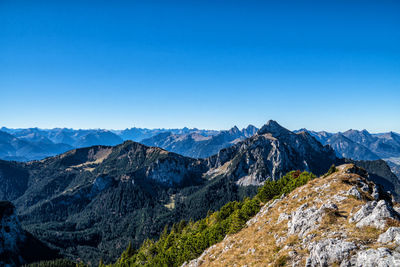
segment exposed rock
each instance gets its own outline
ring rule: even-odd
[[[370,226],[385,230],[386,223],[390,222],[389,218],[397,220],[399,216],[391,205],[399,205],[390,201],[384,193],[380,192],[380,200],[367,202],[374,187],[374,183],[369,181],[364,173],[352,165],[337,166],[338,171],[331,175],[312,181],[306,185],[296,189],[286,197],[272,202],[264,206],[261,212],[256,215],[257,220],[251,219],[252,223],[220,244],[201,259],[200,266],[244,266],[274,266],[282,264],[286,266],[315,266],[338,266],[342,267],[361,266],[400,266],[400,227],[391,227],[383,234],[378,230],[361,229],[362,226]],[[230,240],[244,241],[234,246],[230,246]],[[221,253],[229,245],[229,253]],[[336,201],[340,197],[344,197],[345,201]],[[354,194],[355,198],[346,196]],[[376,250],[378,243],[382,246]],[[253,253],[253,248],[257,248]]]
[[[291,215],[287,213],[283,212],[285,213],[282,213],[280,214],[278,219],[277,222],[278,223],[282,222],[282,221],[291,219]]]
[[[361,195],[356,186],[354,186],[345,193],[350,196],[354,196],[357,199],[361,199]]]
[[[328,146],[322,146],[317,140],[307,133],[303,132],[296,134],[281,126],[274,121],[269,121],[255,135],[235,145],[225,149],[220,150],[217,154],[207,159],[211,168],[221,168],[224,166],[228,176],[233,178],[238,185],[246,186],[249,185],[262,185],[265,180],[277,180],[288,172],[294,170],[302,170],[311,171],[316,174],[320,175],[326,172],[332,164],[338,161],[333,150]]]
[[[367,202],[366,204],[362,206],[360,210],[355,213],[349,220],[349,222],[357,222],[371,214],[373,210],[376,206],[376,201],[370,201],[372,202]]]
[[[366,203],[359,211],[350,218],[349,222],[357,222],[356,227],[372,226],[383,230],[386,225],[386,219],[390,218],[393,219],[398,219],[398,215],[388,203],[384,200],[380,200],[379,202],[374,201]]]
[[[390,227],[387,231],[379,236],[378,241],[378,242],[383,243],[387,243],[394,242],[398,245],[400,245],[400,227]]]
[[[351,251],[357,248],[357,247],[353,242],[349,242],[338,239],[329,238],[322,240],[315,244],[310,244],[309,249],[310,253],[308,259],[307,257],[306,266],[330,266],[334,263],[341,263],[345,259],[349,257]]]
[[[307,203],[300,206],[296,211],[291,214],[291,220],[288,221],[288,235],[298,234],[299,237],[303,237],[310,231],[317,228],[320,221],[322,217],[321,215],[321,211],[314,206],[308,208],[309,205]]]
[[[400,266],[400,253],[382,247],[377,249],[370,249],[358,252],[354,260],[354,265],[358,267],[383,267]]]

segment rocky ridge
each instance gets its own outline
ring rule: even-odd
[[[228,236],[221,242],[209,248],[198,258],[183,266],[281,266],[287,265],[299,266],[400,266],[400,204],[393,201],[391,195],[369,180],[367,171],[352,164],[346,164],[338,167],[336,172],[326,177],[318,178],[295,190],[288,195],[265,204],[259,213],[247,222],[247,226],[237,234]]]
[[[266,180],[277,180],[291,170],[302,170],[311,171],[316,174],[319,175],[327,171],[332,163],[335,163],[337,159],[334,152],[330,147],[321,145],[316,139],[306,132],[294,133],[278,124],[276,121],[270,120],[253,136],[233,146],[221,150],[215,155],[207,159],[209,170],[206,177],[210,179],[221,174],[231,177],[240,185],[261,185]]]

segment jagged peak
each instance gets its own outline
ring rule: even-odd
[[[254,135],[258,130],[258,128],[253,125],[249,124],[246,128],[244,128],[241,130],[242,134],[246,136],[246,137],[250,137]]]
[[[245,128],[243,129],[247,130],[256,129],[258,128],[254,126],[255,125],[250,124]]]
[[[361,132],[364,134],[366,134],[370,135],[370,133],[365,129],[364,128]]]
[[[267,123],[258,130],[257,134],[260,135],[268,133],[270,133],[274,136],[278,135],[287,134],[291,132],[287,129],[283,127],[275,121],[273,120],[269,120]]]
[[[237,134],[241,131],[239,129],[236,125],[227,131],[231,134]]]

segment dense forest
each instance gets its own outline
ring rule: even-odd
[[[243,228],[249,219],[258,213],[263,204],[275,198],[279,198],[283,194],[287,194],[296,188],[307,183],[307,182],[316,177],[312,173],[296,171],[292,171],[287,174],[277,181],[266,181],[264,185],[260,188],[257,195],[252,198],[247,198],[242,201],[233,201],[226,204],[218,211],[209,213],[207,217],[195,222],[191,221],[187,222],[183,220],[176,224],[173,224],[170,228],[166,225],[158,241],[147,239],[137,251],[131,245],[124,251],[118,261],[114,264],[108,266],[179,266],[186,262],[199,256],[207,248],[219,242],[228,234],[232,234],[237,232]],[[99,266],[104,266],[101,261]]]

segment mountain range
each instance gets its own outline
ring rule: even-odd
[[[328,144],[335,150],[338,157],[340,157],[357,160],[371,160],[382,159],[386,161],[396,175],[400,178],[400,134],[392,132],[379,134],[371,134],[366,130],[358,131],[360,130],[349,130],[342,133],[341,132],[335,133],[329,133],[324,131],[318,132],[302,129],[298,131],[307,131],[323,144]]]
[[[11,129],[3,127],[0,130],[0,159],[21,161],[40,160],[47,157],[63,153],[69,150],[76,148],[87,147],[97,145],[117,145],[127,140],[138,141],[151,137],[160,133],[167,132],[180,135],[194,133],[206,137],[217,133],[219,131],[191,129],[186,128],[180,129],[150,129],[134,128],[122,130],[109,130],[97,129],[85,130],[79,129],[77,130],[64,128],[44,129],[33,128],[21,129]]]
[[[215,134],[206,136],[196,132],[183,134],[168,132],[158,134],[150,138],[144,139],[140,142],[146,145],[160,147],[169,151],[193,158],[206,158],[218,153],[222,149],[233,145],[245,139],[254,135],[258,129],[252,125],[249,126],[240,130],[235,126],[229,130],[225,131],[221,131]]]
[[[383,160],[367,161],[358,161],[343,159],[330,146],[321,144],[315,137],[314,133],[305,130],[292,132],[271,120],[258,130],[252,125],[240,131],[236,126],[229,131],[206,133],[197,132],[175,133],[164,133],[172,143],[185,144],[186,140],[201,135],[205,140],[199,137],[195,140],[210,151],[218,145],[223,146],[216,153],[206,152],[214,155],[206,157],[189,157],[160,148],[129,141],[114,145],[98,145],[70,150],[64,153],[37,161],[21,162],[0,160],[0,199],[13,202],[23,230],[48,249],[75,261],[81,260],[89,264],[97,264],[100,258],[105,262],[114,262],[129,243],[136,249],[148,238],[157,239],[163,228],[183,220],[187,221],[203,219],[209,212],[216,211],[230,201],[239,201],[255,195],[258,187],[269,181],[276,181],[292,170],[309,171],[317,175],[323,175],[332,164],[355,163],[368,171],[370,180],[382,186],[385,191],[391,191],[396,200],[400,195],[400,182]],[[20,142],[49,142],[40,135],[29,131],[5,133]],[[45,137],[52,142],[58,139],[73,145],[82,140],[77,132],[66,135],[62,134],[49,134]],[[94,140],[98,137],[117,135],[111,132],[102,131],[96,133],[90,132],[80,133],[84,140]],[[146,140],[161,140],[162,133]],[[110,138],[110,142],[118,139]]]
[[[206,158],[218,153],[221,149],[229,147],[252,136],[257,132],[258,128],[250,124],[249,126],[240,130],[235,126],[229,130],[218,131],[212,130],[204,130],[184,128],[180,129],[156,129],[134,128],[122,130],[103,130],[99,129],[87,130],[77,130],[62,128],[49,129],[45,130],[36,128],[18,129],[1,128],[0,135],[0,159],[22,161],[37,160],[63,153],[71,149],[99,145],[116,145],[128,140],[139,142],[148,146],[154,146],[192,158]],[[374,160],[381,159],[385,160],[395,174],[400,178],[400,134],[392,132],[372,134],[365,130],[350,130],[343,132],[331,133],[324,131],[317,132],[305,129],[301,129],[293,132],[306,131],[324,145],[330,145],[335,151],[338,157],[356,160]]]
[[[13,202],[16,207],[22,226],[36,238],[61,254],[74,260],[81,259],[88,263],[97,263],[100,258],[107,262],[115,260],[130,241],[136,248],[147,238],[157,238],[164,225],[170,225],[183,219],[187,221],[203,218],[211,210],[216,210],[229,201],[239,200],[256,193],[256,188],[266,180],[276,180],[292,169],[308,170],[320,175],[325,172],[338,160],[331,148],[322,145],[306,132],[294,133],[282,127],[274,121],[268,121],[256,134],[205,159],[195,159],[154,147],[149,147],[129,140],[117,146],[96,146],[71,150],[63,154],[38,161],[24,162],[0,161],[0,198]]]

